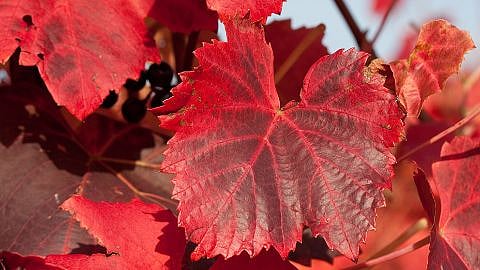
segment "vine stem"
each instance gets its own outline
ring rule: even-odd
[[[419,145],[397,159],[397,163],[404,160],[408,157],[427,146],[432,144],[436,142],[465,125],[473,119],[480,114],[480,106],[477,106],[465,117],[450,127],[431,138],[427,141]]]
[[[364,32],[361,31],[353,16],[343,0],[335,0],[334,2],[348,25],[355,39],[360,50],[365,51],[371,54],[371,58],[373,59],[377,58],[376,54],[372,46],[366,37]]]
[[[366,261],[353,266],[347,267],[340,270],[356,270],[371,267],[394,259],[414,251],[430,243],[430,236],[428,236],[424,238],[403,248],[393,252],[377,258],[369,260]]]
[[[98,156],[94,158],[97,160],[114,163],[128,165],[137,166],[146,168],[155,169],[159,170],[161,166],[160,164],[154,164],[142,161],[143,160],[131,160],[114,158]]]
[[[383,30],[387,20],[388,19],[390,14],[394,7],[397,2],[397,0],[393,0],[382,18],[381,22],[378,29],[377,30],[370,43],[372,47],[375,44],[382,31]]]
[[[426,218],[421,218],[416,222],[408,228],[400,235],[390,243],[377,252],[367,259],[368,260],[374,259],[385,255],[394,251],[396,248],[409,239],[414,235],[419,232],[427,228],[428,226],[428,222]]]
[[[275,73],[274,78],[275,84],[278,84],[283,78],[286,74],[299,58],[313,43],[325,31],[325,27],[322,23],[314,28],[309,31],[309,32],[294,49],[286,59]]]
[[[159,204],[165,207],[166,208],[171,208],[167,206],[176,206],[176,202],[174,200],[160,196],[159,195],[146,192],[144,192],[136,188],[125,176],[119,172],[118,172],[104,162],[100,160],[96,160],[96,162],[97,162],[114,175],[123,183],[134,193],[138,196],[142,197],[151,201]]]

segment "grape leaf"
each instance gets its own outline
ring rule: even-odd
[[[176,134],[168,143],[163,164],[165,172],[174,173],[174,198],[179,200],[179,224],[185,228],[190,240],[199,244],[192,254],[192,258],[209,257],[221,254],[227,258],[246,250],[250,256],[258,255],[262,248],[273,246],[284,259],[301,239],[304,225],[309,226],[314,235],[322,235],[330,247],[337,249],[350,258],[357,258],[360,241],[365,239],[366,232],[374,227],[375,209],[384,205],[382,190],[389,186],[394,158],[387,149],[398,141],[403,125],[401,119],[402,115],[393,97],[383,85],[384,79],[377,74],[367,72],[365,65],[368,55],[354,50],[340,50],[332,55],[321,58],[312,66],[305,78],[300,102],[280,108],[273,80],[273,54],[270,46],[266,44],[262,26],[246,20],[237,20],[226,23],[228,42],[215,41],[195,51],[200,65],[195,71],[183,73],[182,84],[173,91],[173,98],[165,101],[174,103],[177,92],[190,88],[192,95],[187,104],[178,113],[160,117],[163,126],[179,123]]]
[[[205,0],[198,1],[184,0],[156,0],[148,15],[167,27],[174,32],[189,33],[193,31],[208,30],[217,31],[218,23],[218,15],[213,11],[207,8]]]
[[[20,45],[22,49],[21,62],[28,65],[38,64],[42,77],[57,103],[64,106],[78,118],[83,119],[97,108],[112,89],[118,89],[128,77],[135,77],[143,68],[147,60],[158,61],[159,57],[153,41],[148,36],[143,20],[152,4],[152,0],[144,1],[119,0],[87,1],[70,0],[66,1],[31,1],[7,0],[0,3],[0,46],[0,61],[5,61],[13,52],[15,47]]]
[[[311,65],[322,56],[328,54],[327,50],[322,42],[325,26],[321,24],[321,32],[308,48],[303,52],[299,58],[288,71],[280,82],[276,84],[281,106],[292,100],[298,101],[301,87],[302,87],[303,79]],[[274,22],[265,26],[265,33],[267,42],[270,42],[274,55],[274,70],[277,71],[295,49],[315,28],[307,28],[303,27],[293,30],[291,27],[291,20],[284,20]]]
[[[91,256],[78,254],[70,255],[48,255],[44,261],[51,264],[69,269],[180,269],[185,248],[185,239],[183,229],[177,228],[176,219],[169,210],[165,210],[157,205],[153,204],[146,204],[139,200],[135,199],[128,203],[94,202],[80,196],[73,196],[64,202],[61,207],[69,212],[80,222],[81,226],[85,228],[105,246],[110,256],[95,254]]]
[[[242,17],[249,13],[250,19],[255,22],[258,21],[264,21],[269,16],[273,13],[280,14],[282,9],[282,5],[285,0],[273,0],[269,1],[257,0],[206,0],[209,8],[218,12],[219,16],[224,19],[222,20],[227,20],[236,17]]]
[[[295,270],[296,268],[290,262],[283,260],[279,254],[273,249],[269,249],[268,251],[262,250],[260,254],[253,258],[250,258],[246,252],[242,252],[240,255],[234,256],[226,260],[221,257],[217,259],[215,263],[209,270],[240,270],[244,269],[257,270],[269,269],[288,270]]]
[[[424,100],[429,96],[440,91],[444,86],[446,79],[451,75],[458,72],[465,53],[475,47],[468,33],[457,28],[444,20],[435,20],[423,25],[420,31],[418,39],[415,47],[409,58],[396,61],[390,64],[396,83],[397,94],[401,102],[405,107],[409,115],[417,117],[420,112]]]
[[[136,195],[146,199],[144,191],[158,198],[169,198],[173,187],[170,182],[171,177],[154,169],[162,160],[161,154],[165,147],[165,139],[138,125],[118,123],[95,113],[77,126],[68,124],[64,117],[69,112],[57,107],[41,79],[36,68],[26,68],[12,65],[12,86],[0,88],[0,100],[9,106],[0,106],[0,187],[0,218],[2,225],[0,232],[0,250],[8,250],[28,255],[33,254],[42,255],[68,253],[86,246],[96,244],[95,240],[76,224],[70,216],[58,210],[58,205],[76,191],[91,199],[117,201],[128,201]],[[127,161],[124,165],[105,161],[105,158]],[[176,204],[165,199],[163,203],[175,210]]]
[[[480,225],[480,140],[466,137],[457,137],[450,143],[445,143],[442,148],[441,160],[433,164],[432,168],[433,174],[433,180],[436,186],[440,200],[440,215],[432,230],[428,269],[477,269],[480,264],[480,255],[478,251],[480,247],[480,234],[478,229]]]

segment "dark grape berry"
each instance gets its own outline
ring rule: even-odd
[[[173,71],[169,65],[165,62],[162,61],[159,65],[155,63],[150,66],[147,72],[146,76],[152,86],[152,88],[155,87],[169,88],[173,77]]]
[[[108,95],[105,98],[102,103],[100,107],[103,108],[107,109],[112,107],[117,101],[118,99],[118,95],[114,90],[110,90]]]
[[[169,90],[170,89],[166,90],[161,89],[163,90],[154,90],[154,95],[152,99],[151,98],[150,107],[153,108],[158,107],[164,105],[163,101],[173,96]]]
[[[139,80],[127,79],[124,85],[124,87],[128,90],[129,94],[131,93],[135,93],[139,91],[145,86],[146,82],[146,73],[144,72],[143,71],[138,79]]]
[[[127,122],[134,123],[136,123],[143,119],[146,113],[146,106],[145,101],[139,100],[135,98],[128,98],[122,106],[122,114],[124,118]]]

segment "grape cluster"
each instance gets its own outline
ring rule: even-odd
[[[127,122],[135,123],[140,121],[145,116],[147,108],[153,108],[163,105],[163,101],[172,96],[171,90],[175,85],[179,83],[179,79],[178,75],[174,73],[173,69],[166,62],[162,62],[159,64],[153,63],[147,70],[142,72],[137,80],[127,79],[124,85],[128,93],[128,97],[124,103],[122,104],[121,111],[124,118]],[[104,100],[101,106],[103,108],[110,108],[118,101],[118,95],[112,90]],[[139,92],[144,89],[146,84],[150,86],[150,93],[144,98],[140,98]]]

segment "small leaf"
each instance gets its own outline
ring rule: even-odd
[[[468,33],[457,28],[444,20],[434,20],[422,26],[415,48],[408,58],[396,61],[390,64],[396,83],[397,93],[401,102],[408,111],[409,116],[417,117],[421,110],[424,100],[429,96],[442,90],[448,77],[457,72],[459,69],[465,53],[475,47],[473,41]]]

